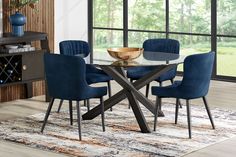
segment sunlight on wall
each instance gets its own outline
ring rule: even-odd
[[[88,31],[87,24],[87,0],[56,0],[55,3],[55,52],[59,54],[59,43],[60,41],[72,39],[73,40],[83,40],[87,41],[88,40],[88,36],[87,31]]]

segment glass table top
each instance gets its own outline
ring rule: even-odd
[[[103,65],[120,66],[124,67],[141,66],[154,66],[161,65],[176,64],[180,64],[184,62],[185,56],[180,55],[176,54],[167,53],[161,52],[156,52],[144,51],[139,57],[135,59],[130,61],[118,60],[114,58],[112,58],[108,53],[100,52],[102,53],[96,52],[94,53],[93,60],[93,64],[96,65]]]

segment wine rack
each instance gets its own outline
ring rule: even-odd
[[[22,56],[20,55],[15,55],[11,56],[8,56],[0,57],[0,84],[4,84],[18,82],[22,80],[22,68],[21,70],[22,64]]]

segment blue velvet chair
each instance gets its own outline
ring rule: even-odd
[[[60,48],[60,54],[65,55],[73,56],[75,55],[79,55],[84,58],[88,56],[90,52],[89,44],[85,41],[79,40],[68,40],[60,42],[59,46]],[[110,80],[112,80],[112,78],[103,71],[99,69],[97,69],[94,65],[86,64],[86,80],[88,84],[100,83],[101,82],[106,82],[108,86],[108,94],[110,98],[111,96],[111,89]],[[89,100],[85,101],[85,103],[86,104],[87,104],[88,111],[90,109]],[[63,100],[61,100],[58,108],[58,112],[59,112],[63,102]],[[112,111],[112,108],[111,109]]]
[[[51,100],[48,107],[45,117],[43,125],[40,132],[43,132],[53,105],[54,99],[58,99],[69,100],[70,114],[70,121],[71,125],[73,124],[72,101],[77,101],[77,110],[78,126],[79,138],[81,141],[81,122],[80,105],[79,101],[94,98],[99,98],[101,105],[101,111],[102,123],[103,131],[105,131],[104,118],[104,111],[103,96],[107,94],[107,87],[91,87],[87,84],[86,79],[85,71],[86,71],[85,61],[80,57],[70,56],[51,54],[45,54],[44,57],[45,67],[46,79],[48,87],[49,95],[51,96]]]
[[[149,39],[145,41],[144,41],[143,45],[144,51],[159,52],[172,53],[179,54],[179,45],[180,45],[178,41],[173,39]],[[157,67],[132,67],[134,68],[129,68],[127,71],[127,77],[130,78],[130,81],[133,82],[133,80],[137,80],[139,79],[156,68]],[[160,86],[162,86],[162,82],[165,81],[170,80],[172,84],[173,82],[173,80],[176,75],[176,73],[177,67],[163,74],[159,77],[154,80],[158,82],[159,82]],[[149,85],[150,87],[149,83],[146,87],[146,97],[148,97],[149,89]],[[147,53],[149,52],[144,52]]]
[[[155,114],[154,125],[154,130],[156,130],[157,116],[160,103],[160,98],[176,98],[175,124],[177,124],[178,112],[179,107],[178,103],[177,103],[179,99],[185,99],[186,101],[187,113],[188,127],[189,133],[189,138],[191,138],[191,125],[190,104],[190,100],[193,99],[199,98],[203,98],[204,104],[210,120],[211,122],[212,128],[215,129],[214,123],[211,114],[210,110],[207,103],[206,96],[208,92],[211,78],[214,61],[215,52],[210,52],[209,53],[199,54],[192,55],[187,57],[186,58],[184,62],[184,72],[182,81],[177,81],[173,83],[175,84],[165,87],[152,87],[152,94],[157,96],[157,101]]]

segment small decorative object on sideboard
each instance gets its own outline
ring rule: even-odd
[[[23,36],[24,34],[24,26],[26,23],[26,17],[22,14],[20,12],[24,7],[28,6],[33,9],[35,9],[35,4],[39,2],[39,0],[10,0],[8,10],[11,11],[15,11],[15,14],[12,14],[9,18],[9,20],[12,26],[12,34],[15,36]]]
[[[24,26],[26,22],[26,17],[22,14],[18,12],[14,13],[16,14],[11,15],[9,19],[12,26],[12,34],[15,36],[23,36],[24,34]]]
[[[28,44],[26,45],[19,44],[15,45],[7,45],[3,46],[0,50],[0,53],[11,53],[26,52],[34,51],[36,50],[34,46],[33,48],[32,46]]]

